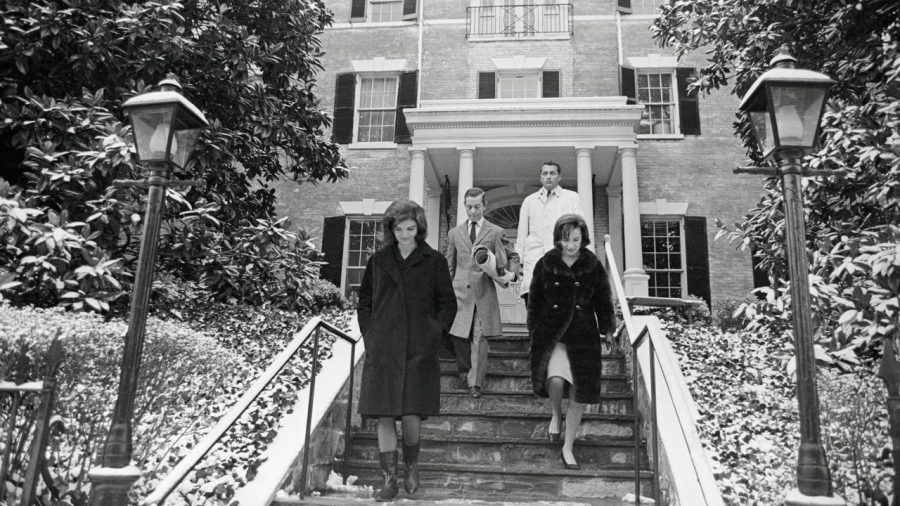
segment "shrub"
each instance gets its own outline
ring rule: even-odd
[[[728,505],[765,505],[783,503],[785,491],[796,487],[797,449],[799,445],[799,418],[795,398],[795,380],[786,367],[793,355],[791,343],[762,333],[745,331],[722,332],[703,325],[688,326],[676,320],[662,321],[700,414],[697,425],[703,445],[712,460],[717,482]],[[889,469],[879,469],[881,449],[890,444],[882,385],[870,368],[856,367],[851,374],[841,374],[838,368],[819,366],[818,379],[823,440],[829,460],[836,493],[854,502],[867,490],[890,484],[892,475]]]
[[[727,297],[716,301],[713,322],[721,331],[734,331],[743,329],[748,322],[742,310],[743,306],[758,303],[757,299],[748,297],[744,298]]]
[[[58,309],[12,308],[8,305],[0,305],[0,378],[20,382],[40,378],[39,367],[52,339],[57,333],[66,354],[58,376],[57,399],[54,411],[63,421],[64,430],[53,434],[48,450],[48,462],[54,485],[78,505],[86,500],[85,485],[88,471],[93,465],[105,441],[118,383],[123,340],[128,325],[118,320],[106,322],[99,317],[83,313],[66,313]],[[207,334],[173,323],[149,318],[134,415],[135,458],[139,463],[168,446],[194,421],[206,419],[216,411],[213,407],[221,391],[215,387],[223,383],[229,386],[242,384],[253,373],[236,353],[226,350]],[[18,433],[16,439],[26,438],[28,434]]]
[[[160,240],[160,268],[186,280],[205,279],[218,298],[260,305],[276,302],[291,310],[305,307],[304,295],[316,273],[314,251],[303,234],[291,234],[275,214],[274,182],[290,178],[299,183],[340,180],[349,174],[338,145],[325,134],[331,121],[316,97],[315,81],[321,55],[318,33],[332,22],[332,15],[322,1],[245,2],[226,0],[206,9],[195,2],[73,2],[54,0],[0,2],[4,29],[0,33],[3,61],[0,72],[0,154],[9,183],[0,181],[0,265],[10,267],[0,274],[0,295],[18,304],[47,305],[64,304],[72,308],[114,313],[111,303],[130,288],[146,204],[146,189],[114,187],[113,180],[140,177],[129,125],[122,123],[121,104],[171,74],[181,82],[186,96],[210,119],[179,176],[203,181],[188,189],[167,189]]]

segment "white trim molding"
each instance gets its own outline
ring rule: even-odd
[[[340,201],[339,204],[343,212],[346,216],[365,216],[380,215],[384,214],[387,208],[392,203],[389,201],[377,201],[374,199],[363,199],[359,201]]]
[[[390,72],[398,73],[409,70],[408,64],[406,59],[387,59],[383,57],[377,57],[367,60],[350,60],[354,73],[367,73]]]
[[[689,203],[675,202],[669,202],[665,199],[657,199],[652,202],[639,202],[639,212],[642,216],[646,215],[661,216],[667,215],[674,216],[686,216]]]
[[[638,69],[662,69],[660,68],[675,69],[678,65],[678,61],[676,57],[672,56],[663,56],[659,54],[648,54],[648,57],[629,57],[625,59],[626,63],[626,66]]]
[[[517,55],[507,58],[491,58],[492,61],[498,71],[512,71],[531,70],[538,71],[544,68],[547,58],[545,57],[527,57],[523,55]]]

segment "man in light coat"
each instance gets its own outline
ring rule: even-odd
[[[552,161],[542,163],[540,177],[542,189],[526,197],[521,207],[515,248],[515,252],[519,254],[523,265],[520,295],[526,300],[534,269],[537,262],[545,253],[554,248],[553,231],[555,223],[562,215],[571,213],[586,216],[581,208],[579,196],[576,192],[559,187],[561,172],[560,165]]]
[[[479,188],[471,188],[464,194],[464,203],[468,220],[449,231],[446,255],[457,301],[457,312],[450,331],[453,342],[459,380],[458,388],[466,388],[473,397],[480,397],[486,371],[488,352],[488,338],[502,335],[500,309],[495,284],[492,278],[476,264],[472,253],[475,246],[483,245],[493,253],[499,266],[505,267],[507,263],[503,229],[487,221],[483,216],[485,207],[484,191]]]

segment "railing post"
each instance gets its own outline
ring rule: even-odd
[[[33,502],[35,490],[45,456],[44,454],[49,436],[49,427],[56,386],[56,378],[48,377],[43,380],[43,388],[41,392],[41,397],[30,455],[23,488],[22,504],[27,506]]]
[[[351,449],[351,436],[350,438],[351,428],[352,412],[353,406],[355,362],[355,342],[351,342],[351,349],[350,370],[347,414],[345,432],[345,440],[344,457],[342,475],[342,480],[343,484],[347,483],[349,463],[349,456]]]
[[[640,420],[639,401],[638,364],[637,347],[632,345],[632,374],[633,396],[633,414],[634,426],[633,430],[634,444],[635,487],[635,500],[637,505],[640,505]]]
[[[2,457],[2,462],[0,462],[0,499],[4,498],[6,494],[6,489],[5,485],[7,475],[9,471],[9,461],[13,443],[13,433],[15,429],[19,406],[23,395],[16,391],[11,391],[10,394],[12,396],[10,416],[6,436],[6,440]]]
[[[652,416],[653,420],[652,425],[652,436],[653,458],[652,480],[654,488],[654,504],[660,504],[659,477],[659,460],[658,437],[657,397],[656,389],[655,358],[655,346],[653,342],[652,337],[648,335],[648,340],[650,355],[650,361],[651,407]]]
[[[895,505],[900,495],[900,460],[900,365],[896,359],[893,341],[890,337],[884,338],[883,354],[879,369],[878,375],[883,381],[888,394],[886,400],[889,417],[889,431],[892,442],[892,457],[894,473],[893,487]]]
[[[310,372],[309,389],[308,410],[305,431],[305,439],[303,455],[303,461],[299,495],[301,499],[305,497],[305,491],[307,483],[307,479],[309,455],[309,445],[311,434],[311,423],[313,412],[316,372],[318,360],[318,351],[321,328],[321,326],[316,326]]]

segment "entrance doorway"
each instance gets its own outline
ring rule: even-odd
[[[504,229],[506,238],[508,242],[507,247],[508,251],[513,251],[518,232],[519,214],[522,202],[527,195],[535,191],[535,187],[525,187],[507,186],[486,191],[485,195],[487,204],[485,218],[490,222]],[[526,308],[524,302],[519,296],[521,283],[511,283],[506,289],[497,285],[498,299],[501,315],[501,319],[504,324],[524,324],[526,320]]]

